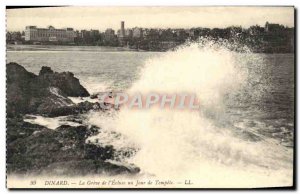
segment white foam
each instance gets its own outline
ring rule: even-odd
[[[33,124],[37,124],[45,127],[51,129],[55,129],[60,126],[63,125],[78,126],[82,125],[80,124],[75,122],[69,121],[65,118],[68,118],[65,116],[55,117],[53,118],[40,116],[38,115],[26,115],[24,119],[25,122],[28,122]]]
[[[103,128],[110,132],[116,132],[122,134],[125,138],[111,139],[105,143],[112,145],[119,144],[118,147],[134,146],[138,151],[135,156],[127,160],[140,167],[143,172],[155,175],[160,178],[189,178],[202,187],[246,187],[269,186],[283,186],[292,184],[292,151],[268,141],[251,142],[233,134],[231,128],[223,128],[216,126],[213,121],[205,116],[205,111],[209,111],[216,115],[220,114],[224,111],[223,96],[246,85],[247,73],[243,67],[259,59],[250,53],[244,54],[233,52],[220,45],[204,43],[206,45],[193,44],[181,48],[173,52],[168,52],[160,57],[153,58],[146,62],[145,66],[141,73],[141,78],[130,88],[129,93],[147,93],[151,92],[174,93],[190,92],[195,93],[200,100],[201,112],[191,112],[152,108],[148,110],[133,110],[124,108],[110,120],[106,118],[99,118],[98,114],[90,115],[90,122]]]
[[[76,104],[87,101],[93,103],[99,102],[99,99],[98,98],[92,99],[89,97],[68,97],[72,102]]]

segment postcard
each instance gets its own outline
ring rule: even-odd
[[[295,112],[295,26],[294,22],[295,8],[291,6],[216,6],[148,7],[63,6],[59,7],[6,7],[6,148],[7,189],[215,189],[295,188],[294,178]]]

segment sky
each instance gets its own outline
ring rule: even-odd
[[[267,20],[270,23],[278,23],[290,27],[294,27],[294,7],[239,7],[220,6],[216,7],[59,7],[37,8],[15,9],[6,9],[7,23],[7,31],[19,31],[24,30],[26,25],[35,25],[43,28],[51,25],[57,28],[71,27],[77,30],[87,29],[85,30],[96,29],[102,31],[108,28],[112,28],[115,30],[120,29],[120,22],[125,20],[125,28],[139,27],[146,28],[188,28],[197,27],[220,28],[231,26],[241,26],[246,28],[252,25],[257,25],[264,26]]]

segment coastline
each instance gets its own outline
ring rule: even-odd
[[[92,103],[87,101],[76,104],[69,99],[68,96],[79,97],[86,97],[91,96],[81,84],[72,72],[53,72],[50,67],[43,66],[38,75],[27,71],[24,67],[16,63],[10,63],[6,65],[7,77],[7,96],[6,100],[7,106],[6,115],[6,138],[7,150],[6,167],[8,175],[14,174],[23,175],[60,175],[69,176],[106,174],[110,175],[123,174],[137,174],[140,170],[138,167],[115,164],[109,161],[114,158],[115,149],[111,146],[101,146],[87,139],[100,133],[100,128],[89,124],[85,122],[85,115],[91,111],[95,111],[103,114],[110,110],[101,108],[101,102]],[[64,122],[53,128],[30,121],[36,119],[40,116],[56,119],[64,115]]]
[[[135,49],[126,47],[114,46],[108,46],[86,45],[57,45],[45,44],[41,45],[25,44],[6,44],[6,50],[7,52],[14,51],[75,51],[79,51],[100,52],[165,52],[169,51],[176,50],[176,48],[181,46],[182,44],[172,48],[166,49],[158,49],[153,50],[139,49]],[[275,51],[276,52],[271,51],[253,50],[250,49],[252,53],[259,54],[293,54],[294,52],[295,51],[287,52],[283,52],[279,50]]]
[[[6,51],[94,51],[109,52],[113,52],[113,51],[117,52],[121,51],[125,51],[129,52],[132,51],[147,52],[144,50],[140,50],[132,49],[125,47],[121,47],[101,46],[87,46],[81,45],[83,46],[73,45],[40,45],[20,44],[22,45],[7,44],[6,47]]]

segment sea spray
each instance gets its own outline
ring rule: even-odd
[[[173,110],[154,108],[147,110],[133,110],[125,107],[106,118],[99,118],[99,113],[91,113],[89,122],[102,128],[100,141],[104,144],[112,145],[117,149],[126,151],[130,149],[135,150],[128,158],[124,154],[118,159],[126,163],[132,163],[141,168],[141,173],[154,175],[160,178],[171,177],[175,179],[189,178],[203,187],[243,187],[292,185],[292,151],[263,136],[258,136],[253,132],[237,128],[231,123],[226,114],[228,103],[238,103],[231,99],[236,95],[244,95],[243,91],[249,86],[249,76],[246,65],[263,62],[250,52],[243,53],[234,51],[223,43],[207,41],[200,41],[200,43],[191,43],[178,49],[147,61],[140,74],[140,79],[127,91],[129,94],[137,92],[146,93],[153,91],[164,93],[173,93],[190,92],[195,93],[200,100],[201,107],[199,112],[185,112]],[[257,99],[259,92],[254,91]]]

